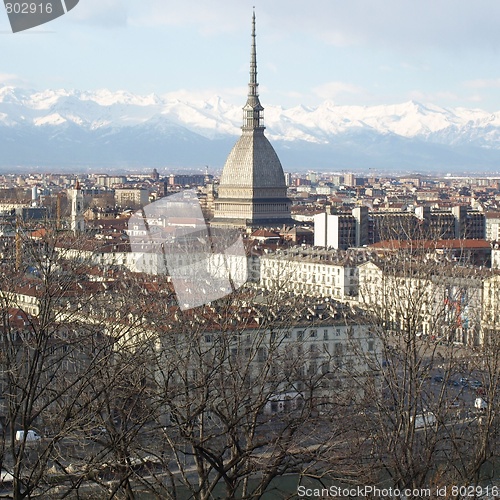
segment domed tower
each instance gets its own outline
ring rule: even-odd
[[[287,190],[284,173],[279,159],[274,149],[264,134],[263,108],[260,102],[258,94],[256,51],[255,11],[252,18],[252,35],[249,90],[246,104],[243,109],[243,119],[242,134],[227,158],[220,181],[218,196],[215,202],[213,225],[228,225],[244,227],[275,226],[291,223],[290,210],[291,202],[287,197]]]

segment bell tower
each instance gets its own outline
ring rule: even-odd
[[[71,213],[71,229],[75,234],[80,233],[85,231],[84,210],[84,199],[82,191],[78,180],[77,178],[74,188],[70,189]]]

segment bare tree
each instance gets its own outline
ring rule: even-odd
[[[328,445],[344,432],[345,426],[330,427],[326,438],[323,425],[331,425],[337,399],[331,395],[340,378],[339,369],[324,340],[335,336],[333,324],[345,327],[344,319],[334,321],[336,313],[307,307],[307,301],[291,299],[265,304],[261,295],[246,290],[210,305],[182,312],[176,309],[159,333],[159,343],[154,364],[150,367],[152,386],[150,402],[157,413],[156,427],[151,430],[155,443],[147,452],[162,464],[161,472],[151,467],[149,480],[142,476],[139,481],[162,498],[175,498],[179,490],[187,490],[199,499],[220,496],[227,498],[260,498],[277,478],[293,472],[298,474],[306,470],[316,474],[325,451],[332,448]]]
[[[414,489],[453,484],[478,484],[484,477],[486,462],[494,460],[494,445],[498,435],[495,411],[489,407],[479,411],[474,406],[476,389],[487,386],[488,398],[496,400],[498,367],[496,350],[482,345],[483,331],[482,315],[484,275],[472,267],[447,262],[445,258],[439,258],[422,243],[414,243],[375,262],[369,262],[360,266],[360,304],[371,318],[373,334],[381,342],[382,355],[378,361],[380,378],[374,380],[369,392],[370,397],[359,424],[366,437],[362,458],[367,467],[363,475],[375,480],[388,479],[393,487]]]

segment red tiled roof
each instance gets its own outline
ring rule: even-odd
[[[254,231],[251,235],[251,237],[256,237],[275,238],[279,238],[279,234],[278,234],[274,232],[263,229],[261,229]]]

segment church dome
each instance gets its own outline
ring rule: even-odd
[[[278,188],[284,189],[286,195],[286,185],[283,170],[279,159],[273,147],[263,133],[244,133],[238,140],[227,158],[220,181],[220,189],[235,187],[252,189],[258,191],[259,189]]]

